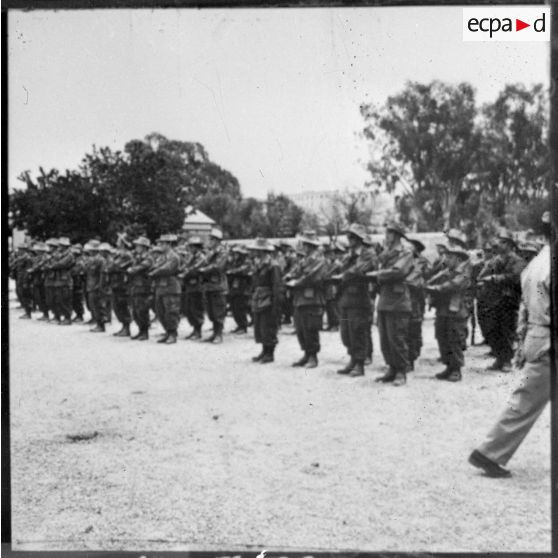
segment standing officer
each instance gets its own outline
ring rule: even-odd
[[[71,244],[69,238],[65,237],[58,238],[58,251],[56,259],[50,265],[50,269],[54,271],[53,285],[54,291],[54,304],[56,309],[55,313],[59,316],[64,318],[60,325],[71,325],[72,305],[72,292],[73,284],[71,271],[75,261],[74,255],[71,250]]]
[[[180,281],[178,277],[180,265],[180,259],[171,246],[177,239],[176,235],[172,234],[167,234],[160,237],[159,242],[163,251],[161,259],[157,261],[154,268],[149,272],[149,276],[154,279],[156,313],[159,320],[165,331],[162,337],[156,342],[170,344],[176,343],[178,326],[180,318],[180,300],[181,288]]]
[[[56,304],[55,285],[55,271],[52,267],[58,256],[58,239],[52,238],[47,240],[46,244],[51,250],[49,259],[45,262],[44,267],[45,271],[44,276],[45,294],[48,310],[53,313],[54,324],[60,324],[60,317],[59,310]]]
[[[124,239],[120,237],[118,243],[118,248],[117,252],[111,260],[107,267],[107,272],[112,295],[112,304],[116,318],[122,325],[121,330],[112,334],[116,337],[130,337],[130,324],[132,320],[130,309],[130,298],[127,269],[133,264],[133,257],[129,251],[125,247]]]
[[[232,267],[227,270],[227,275],[229,283],[229,291],[230,303],[232,314],[237,326],[231,333],[242,334],[247,332],[248,322],[248,306],[247,295],[250,290],[252,267],[248,259],[248,251],[241,245],[232,247],[233,258]]]
[[[127,268],[127,273],[129,277],[129,291],[131,299],[132,311],[132,316],[139,330],[137,334],[130,338],[136,340],[143,341],[149,338],[148,332],[150,324],[149,312],[150,308],[150,301],[151,281],[148,274],[153,266],[153,259],[149,251],[151,245],[149,240],[142,236],[133,241],[135,249],[135,257],[131,266]]]
[[[425,249],[424,243],[417,239],[406,238],[412,244],[413,260],[413,269],[407,277],[406,281],[409,286],[409,290],[411,299],[411,314],[409,322],[408,342],[409,348],[409,362],[410,370],[414,370],[414,363],[420,355],[423,343],[422,336],[422,326],[425,310],[425,298],[424,289],[425,277],[429,274],[430,268],[430,263],[422,254]]]
[[[340,295],[339,304],[341,331],[341,339],[350,357],[350,361],[344,368],[336,371],[340,374],[356,377],[364,375],[364,364],[367,354],[367,330],[371,308],[371,301],[366,273],[376,268],[377,264],[375,253],[364,245],[367,235],[365,228],[358,224],[352,224],[348,231],[349,252],[344,259],[341,266],[341,273],[332,278],[340,281]]]
[[[546,211],[542,217],[542,227],[547,243],[540,252],[521,273],[521,304],[517,329],[519,344],[517,358],[521,373],[517,386],[503,412],[482,443],[469,457],[469,462],[476,467],[483,469],[488,477],[511,477],[510,471],[504,468],[512,457],[543,411],[551,397],[551,279],[550,275],[551,261],[550,237],[551,233],[550,213]]]
[[[325,254],[328,265],[326,271],[324,282],[325,296],[325,310],[327,318],[327,326],[326,331],[339,331],[339,325],[338,292],[338,286],[336,281],[332,280],[332,277],[340,272],[341,266],[341,257],[346,251],[340,245],[334,243],[325,249]]]
[[[251,360],[265,364],[274,361],[274,351],[277,344],[278,318],[281,307],[281,303],[283,283],[280,267],[273,258],[275,248],[267,239],[259,238],[249,248],[254,254],[253,292],[252,305],[255,341],[262,344],[262,352]]]
[[[205,263],[205,255],[203,249],[203,243],[200,237],[194,236],[189,239],[188,244],[191,251],[191,256],[183,273],[183,286],[184,290],[183,305],[183,310],[187,319],[193,330],[185,339],[197,340],[201,339],[201,331],[204,320],[204,296],[202,282],[202,276],[198,270]]]
[[[470,276],[467,272],[467,268],[461,264],[469,258],[468,253],[462,248],[458,246],[448,246],[446,258],[446,270],[429,280],[426,286],[427,291],[432,294],[436,310],[436,318],[438,325],[438,341],[440,346],[442,361],[447,366],[443,372],[436,374],[437,379],[455,382],[462,380],[461,372],[464,362],[462,339],[467,326],[467,320],[469,316],[469,306],[466,299],[466,294],[470,284]]]
[[[16,289],[20,303],[24,310],[24,314],[19,317],[22,319],[31,319],[31,315],[33,308],[33,301],[32,278],[30,271],[33,265],[33,251],[30,244],[25,244],[20,247],[20,254],[14,264],[15,269]]]
[[[513,356],[513,344],[521,293],[520,282],[520,275],[525,265],[524,261],[515,253],[516,243],[510,232],[506,231],[501,231],[498,236],[498,255],[494,260],[491,267],[483,269],[479,275],[478,282],[494,287],[494,294],[495,298],[493,310],[496,325],[492,337],[493,349],[496,358],[494,362],[488,369],[492,370],[509,371],[511,366],[511,360]]]
[[[411,299],[409,287],[405,281],[413,269],[414,263],[412,252],[403,246],[401,241],[405,236],[405,231],[401,224],[393,222],[386,227],[384,249],[379,257],[380,269],[367,275],[376,279],[379,289],[379,295],[377,311],[381,350],[385,361],[389,368],[388,373],[375,380],[383,383],[392,382],[394,386],[400,386],[406,384],[406,374],[410,368],[408,346],[408,335],[411,312]]]
[[[320,349],[320,337],[319,333],[322,326],[323,314],[325,305],[324,284],[327,268],[327,263],[319,251],[320,243],[318,239],[312,236],[307,235],[301,237],[300,241],[305,252],[305,258],[297,268],[292,271],[288,278],[287,286],[292,289],[292,294],[294,313],[294,325],[300,346],[304,354],[302,358],[293,363],[293,367],[315,368],[318,364],[317,355]]]
[[[44,265],[50,259],[49,248],[45,243],[37,243],[35,246],[35,251],[38,255],[34,261],[30,272],[33,290],[33,296],[40,311],[43,315],[37,321],[49,321],[49,310],[46,301],[44,282]]]
[[[209,250],[203,265],[199,270],[203,280],[203,287],[206,299],[208,316],[213,325],[213,331],[211,336],[203,341],[214,343],[221,343],[226,312],[226,297],[228,290],[226,274],[226,269],[228,256],[221,243],[223,235],[221,231],[217,229],[212,229],[209,238]]]

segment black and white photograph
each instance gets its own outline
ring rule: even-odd
[[[556,89],[551,80],[551,5],[503,6],[218,7],[7,10],[7,143],[4,174],[6,244],[2,392],[9,384],[9,500],[11,551],[214,552],[220,557],[359,552],[550,553],[552,549],[551,374],[557,374],[551,322],[551,272],[558,222],[551,200],[558,175],[550,146]]]

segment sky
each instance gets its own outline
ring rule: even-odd
[[[493,100],[506,83],[549,83],[549,43],[508,42],[462,42],[462,7],[400,7],[396,8],[226,9],[135,9],[8,12],[9,188],[22,187],[16,177],[24,170],[75,168],[93,145],[122,149],[126,142],[157,131],[170,139],[203,143],[211,159],[238,177],[244,195],[262,198],[269,192],[293,194],[306,190],[326,190],[362,187],[366,179],[366,146],[359,133],[364,125],[358,109],[362,102],[384,103],[388,96],[399,92],[408,80],[426,82],[437,79],[452,83],[469,82],[476,88],[478,103]]]

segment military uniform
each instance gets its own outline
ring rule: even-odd
[[[189,240],[190,246],[199,246],[200,250],[194,251],[183,272],[183,285],[182,310],[193,330],[186,338],[189,339],[200,339],[202,326],[204,321],[204,295],[202,281],[202,276],[199,271],[205,260],[205,255],[201,248],[202,244],[200,239],[196,237]]]
[[[367,331],[369,327],[371,310],[371,301],[369,289],[369,281],[365,274],[377,268],[377,261],[375,252],[362,245],[362,240],[367,237],[363,227],[353,225],[348,232],[361,240],[361,244],[351,250],[342,261],[339,286],[340,292],[339,305],[341,332],[341,339],[350,357],[350,363],[337,373],[358,376],[364,374],[363,366],[367,356],[368,348]]]
[[[106,261],[97,251],[97,246],[93,246],[93,251],[87,262],[85,271],[86,275],[86,291],[92,318],[97,326],[91,331],[100,332],[105,330],[105,325],[109,320],[108,311],[105,293],[107,288],[106,283],[107,278],[105,272]]]
[[[33,258],[26,246],[22,251],[13,264],[15,272],[16,291],[19,301],[25,312],[22,318],[31,318],[31,314],[33,309],[33,300],[32,277],[29,271],[33,264]]]
[[[199,270],[203,279],[203,287],[207,308],[208,317],[213,324],[213,334],[206,341],[216,341],[221,339],[226,315],[226,297],[228,290],[227,278],[225,273],[227,262],[227,254],[222,246],[217,246],[214,250],[210,251],[207,255],[203,265]]]
[[[448,267],[442,272],[429,280],[426,287],[433,297],[433,301],[436,308],[436,317],[438,340],[440,348],[442,361],[447,367],[442,373],[435,375],[439,379],[444,379],[452,381],[461,381],[461,369],[464,365],[463,346],[463,335],[466,330],[470,307],[467,302],[467,291],[470,285],[470,275],[466,266],[458,264],[452,269]],[[468,258],[467,252],[460,248],[450,248],[447,253],[456,255],[461,258],[463,264]]]
[[[85,259],[81,252],[81,248],[75,248],[73,250],[75,257],[74,265],[71,270],[72,280],[72,308],[75,315],[74,321],[82,322],[84,314],[84,292],[85,270]]]
[[[262,353],[252,359],[256,362],[266,363],[274,361],[274,351],[277,344],[278,318],[281,306],[281,300],[283,284],[280,266],[273,260],[269,258],[255,265],[253,277],[252,309],[254,324],[254,335],[256,343],[262,343]],[[264,239],[257,239],[251,249],[258,252],[272,253],[274,249],[272,245]]]
[[[73,283],[71,271],[75,261],[74,256],[70,249],[70,243],[68,239],[60,239],[59,244],[67,248],[56,255],[56,257],[50,265],[50,270],[54,272],[53,281],[55,313],[58,316],[63,316],[66,324],[71,324],[72,308],[72,291]]]
[[[341,268],[341,261],[336,257],[330,257],[327,267],[324,280],[325,311],[327,319],[327,331],[338,330],[339,326],[338,292],[338,283],[331,278],[338,274]]]
[[[131,339],[144,340],[148,339],[148,332],[150,324],[149,312],[150,308],[151,284],[151,280],[148,275],[154,264],[152,255],[146,250],[143,254],[136,254],[133,260],[131,266],[127,268],[127,273],[129,277],[129,292],[131,300],[132,312],[132,316],[139,330],[138,334]],[[144,245],[147,250],[150,245],[148,239],[141,237],[134,241],[134,244]]]
[[[304,366],[311,368],[317,366],[317,355],[320,350],[320,337],[319,333],[322,326],[325,303],[324,282],[328,266],[324,258],[316,249],[319,244],[315,239],[302,237],[302,244],[313,245],[314,249],[291,274],[287,286],[291,288],[294,312],[294,321],[295,329],[299,343],[304,355],[301,359],[292,365],[297,366]]]
[[[249,301],[247,297],[250,295],[251,285],[252,266],[247,259],[247,251],[240,248],[233,248],[233,253],[237,254],[233,262],[232,267],[227,270],[230,306],[233,317],[237,325],[233,333],[244,333],[247,331],[248,323]]]
[[[156,267],[150,271],[149,275],[154,279],[156,313],[159,320],[165,331],[165,334],[159,342],[173,343],[176,342],[177,331],[180,318],[180,305],[181,285],[178,276],[180,265],[180,258],[170,247],[156,263]],[[172,242],[172,240],[165,240],[169,235],[163,235],[160,240],[164,242]]]
[[[112,305],[116,317],[122,325],[121,330],[113,335],[117,336],[130,336],[129,326],[132,320],[130,309],[130,298],[127,269],[133,264],[133,257],[125,248],[120,248],[118,252],[107,265],[107,272],[111,289],[112,299]]]

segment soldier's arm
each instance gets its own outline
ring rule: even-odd
[[[154,277],[172,276],[178,273],[179,265],[179,259],[175,256],[171,256],[165,260],[162,264],[155,269],[150,272],[150,275]]]
[[[322,281],[325,279],[327,271],[327,264],[325,260],[320,259],[308,269],[304,270],[303,274],[299,278],[294,280],[294,286],[301,287],[314,284]]]

